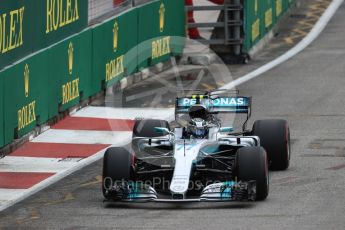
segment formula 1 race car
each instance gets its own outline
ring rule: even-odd
[[[254,123],[252,131],[246,129],[247,123],[251,115],[251,97],[238,97],[238,92],[219,90],[210,92],[196,91],[176,99],[175,114],[175,128],[171,128],[169,122],[163,120],[141,119],[136,120],[133,131],[131,146],[119,147],[111,147],[105,152],[103,166],[103,193],[105,200],[112,201],[132,202],[139,201],[171,202],[230,201],[256,201],[265,200],[269,192],[269,180],[268,169],[283,170],[289,168],[290,156],[290,136],[288,124],[285,120],[259,120]],[[220,114],[246,115],[241,131],[236,133],[233,127],[222,127],[220,118]]]

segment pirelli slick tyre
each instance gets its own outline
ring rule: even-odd
[[[270,165],[270,169],[275,170],[285,170],[289,167],[291,155],[290,148],[290,134],[289,127],[287,121],[283,120],[275,120],[259,120],[254,123],[252,133],[254,136],[258,136],[260,139],[261,146],[267,151],[268,158]]]
[[[267,198],[269,191],[269,179],[268,168],[267,155],[265,150],[261,147],[243,147],[238,150],[236,156],[236,173],[238,181],[256,181],[256,200],[259,201],[265,200]]]
[[[134,172],[133,161],[134,159],[131,153],[127,149],[120,147],[112,147],[107,149],[104,156],[103,163],[103,176],[102,191],[105,198],[109,198],[107,193],[107,189],[114,185],[115,181],[134,181],[135,177]]]
[[[164,120],[149,119],[146,119],[142,120],[137,120],[134,125],[133,132],[133,137],[145,137],[152,138],[161,136],[162,135],[158,133],[153,129],[156,127],[168,128],[170,131],[170,127],[168,122]]]

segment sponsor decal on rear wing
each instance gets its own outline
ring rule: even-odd
[[[190,107],[198,104],[203,105],[207,108],[210,113],[250,113],[251,101],[251,97],[224,97],[210,98],[209,96],[205,96],[201,95],[202,96],[197,96],[178,98],[176,100],[176,113],[188,113]]]

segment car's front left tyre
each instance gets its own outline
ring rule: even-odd
[[[243,147],[238,150],[236,156],[236,171],[237,181],[243,181],[241,182],[252,181],[256,181],[256,200],[259,201],[265,200],[267,198],[269,191],[269,179],[268,168],[267,155],[265,150],[261,147]]]
[[[291,155],[290,140],[290,132],[289,127],[287,121],[283,120],[273,119],[269,119],[267,120],[259,120],[254,123],[253,127],[252,134],[259,137],[261,146],[267,151],[268,158],[270,165],[270,169],[275,170],[285,170],[289,167]]]

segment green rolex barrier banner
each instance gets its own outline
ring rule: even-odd
[[[283,14],[285,10],[283,3],[283,2],[287,2],[287,0],[274,0],[275,2],[275,16],[278,21],[279,19]]]
[[[102,24],[93,29],[93,69],[92,90],[93,94],[100,92],[103,86],[107,87],[114,84],[123,78],[123,77],[137,72],[137,54],[138,30],[137,23],[138,17],[136,8],[128,12]]]
[[[283,11],[284,13],[291,8],[292,5],[295,4],[295,0],[283,0]]]
[[[36,5],[37,9],[42,17],[37,19],[38,23],[36,34],[38,38],[37,42],[40,49],[48,46],[80,31],[87,27],[88,23],[88,0],[36,0]]]
[[[248,53],[250,49],[260,41],[267,33],[271,31],[278,21],[291,6],[294,2],[294,0],[248,0],[244,2],[244,22],[245,40],[243,48],[243,53]]]
[[[5,136],[4,129],[4,112],[3,99],[4,86],[3,83],[3,74],[0,73],[0,147],[4,145],[4,134]]]
[[[35,1],[4,0],[0,0],[0,70],[4,67],[9,65],[15,61],[20,59],[33,51],[34,44],[32,38],[34,25],[36,25],[35,23],[37,14],[35,11]]]
[[[4,108],[7,108],[4,110],[5,130],[5,144],[10,143],[15,138],[20,137],[32,130],[37,124],[42,124],[48,120],[48,106],[51,102],[48,93],[51,89],[48,83],[49,74],[46,63],[48,58],[47,53],[43,52],[30,58],[3,72],[2,77],[4,81]]]
[[[262,35],[261,34],[261,26],[264,22],[262,21],[261,16],[262,8],[263,8],[262,4],[259,4],[259,0],[248,0],[244,2],[244,8],[245,6],[244,13],[244,23],[245,37],[244,52],[248,52],[252,46],[254,46],[260,39]]]
[[[175,36],[185,36],[185,16],[183,0],[159,0],[137,8],[134,8],[100,25],[81,32],[54,45],[3,70],[0,74],[0,147],[12,142],[14,138],[21,137],[59,113],[75,105],[81,101],[101,91],[102,86],[110,86],[122,78],[150,65],[167,60],[173,55],[181,53],[185,43],[174,42]],[[0,52],[0,65],[7,65],[38,48],[65,36],[73,31],[84,28],[81,21],[75,29],[67,29],[78,21],[69,22],[71,15],[76,17],[77,13],[71,9],[77,6],[82,9],[81,5],[88,1],[72,0],[49,0],[23,1],[12,1],[19,4],[9,4],[2,12],[0,29],[1,41],[1,48],[6,47],[8,51]],[[49,33],[43,34],[39,26],[32,26],[25,28],[25,20],[30,9],[34,9],[38,18],[45,7],[48,15],[52,14],[54,18],[51,28],[48,19],[44,25],[45,29],[49,28]],[[20,29],[7,21],[8,17],[19,20]],[[14,39],[23,39],[23,44],[9,51],[10,44],[20,44],[21,40],[11,41],[10,36]],[[60,10],[50,11],[50,5],[42,5],[31,6],[40,3],[52,4]],[[0,6],[4,6],[11,1],[4,0]],[[85,18],[82,14],[78,12],[79,18]],[[149,41],[143,44],[137,46],[141,41]],[[70,9],[68,14],[62,9]],[[139,65],[138,58],[142,61]],[[47,15],[43,15],[45,21]],[[9,37],[5,31],[9,31]],[[25,41],[34,41],[31,43]]]
[[[91,96],[91,89],[92,59],[92,30],[87,30],[49,49],[48,61],[50,80],[50,98],[54,98],[52,102],[56,101],[56,104],[52,103],[49,110],[51,115],[58,114],[58,108],[62,111],[80,102],[81,100]]]
[[[275,10],[276,10],[274,6],[275,0],[262,0],[261,2],[260,0],[261,10],[261,21],[265,23],[261,23],[261,34],[264,35],[272,29],[275,24],[276,20],[275,14]]]
[[[33,52],[44,48],[71,35],[76,33],[87,27],[88,19],[88,0],[0,0],[0,70],[23,58]]]
[[[184,44],[172,46],[176,43],[174,40],[174,36],[184,36],[185,34],[184,28],[179,27],[176,31],[176,25],[180,25],[185,22],[185,13],[182,6],[184,1],[179,0],[173,1],[164,0],[160,1],[157,1],[138,7],[138,24],[139,30],[138,39],[139,43],[138,48],[138,68],[141,69],[157,63],[167,61],[173,53],[181,53]]]
[[[291,6],[296,2],[293,0],[274,0],[274,15],[277,23],[283,14],[284,15],[285,12],[291,8]]]
[[[164,0],[162,1],[166,8],[167,9],[165,13],[165,23],[166,29],[171,37],[171,53],[174,55],[179,55],[183,53],[183,50],[185,46],[185,42],[184,38],[186,37],[186,27],[180,25],[184,25],[186,21],[186,13],[184,9],[185,5],[185,4],[184,0],[173,0],[175,1],[168,0]]]
[[[161,1],[157,1],[144,5],[138,8],[138,25],[139,29],[138,40],[138,65],[139,69],[147,68],[151,63],[157,62],[157,64],[160,60],[169,58],[171,52],[170,47],[170,36],[168,36],[168,32],[166,29],[166,23],[165,19],[166,12],[166,8],[165,4]]]

